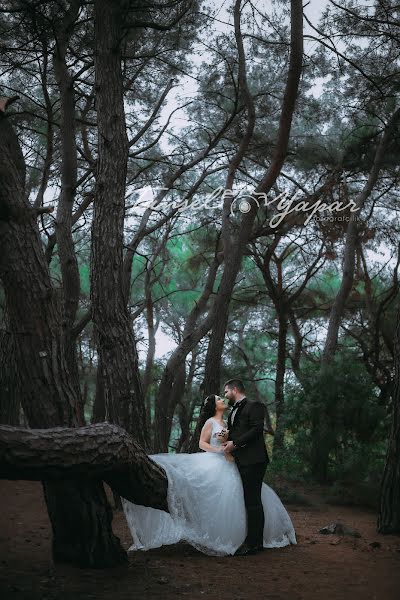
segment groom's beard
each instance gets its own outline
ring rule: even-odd
[[[233,399],[229,399],[228,401],[228,405],[231,407],[233,407],[235,403],[235,400]]]

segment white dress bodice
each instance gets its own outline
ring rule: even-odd
[[[211,446],[216,447],[221,447],[223,440],[218,437],[217,437],[220,432],[227,427],[225,425],[223,426],[218,423],[214,418],[210,418],[208,421],[212,423],[211,435],[210,442],[209,442]]]

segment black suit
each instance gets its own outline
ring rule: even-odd
[[[247,517],[248,530],[246,542],[250,547],[263,546],[264,513],[261,500],[261,488],[265,472],[269,459],[265,445],[263,432],[265,415],[265,406],[260,402],[253,402],[244,397],[235,413],[233,421],[230,414],[228,420],[229,438],[234,444],[233,454],[242,480]]]

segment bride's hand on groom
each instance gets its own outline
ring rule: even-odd
[[[233,441],[226,441],[223,445],[224,450],[225,454],[229,454],[233,451],[234,447],[234,445]]]

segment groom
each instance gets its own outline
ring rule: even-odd
[[[269,459],[264,440],[263,432],[265,413],[265,406],[260,402],[254,402],[247,399],[245,395],[245,387],[240,379],[231,379],[225,383],[224,394],[232,408],[228,421],[229,437],[224,446],[225,452],[234,456],[242,480],[247,518],[247,536],[245,541],[238,549],[234,555],[244,555],[253,554],[263,549],[264,514],[261,499],[261,490],[263,479]]]

